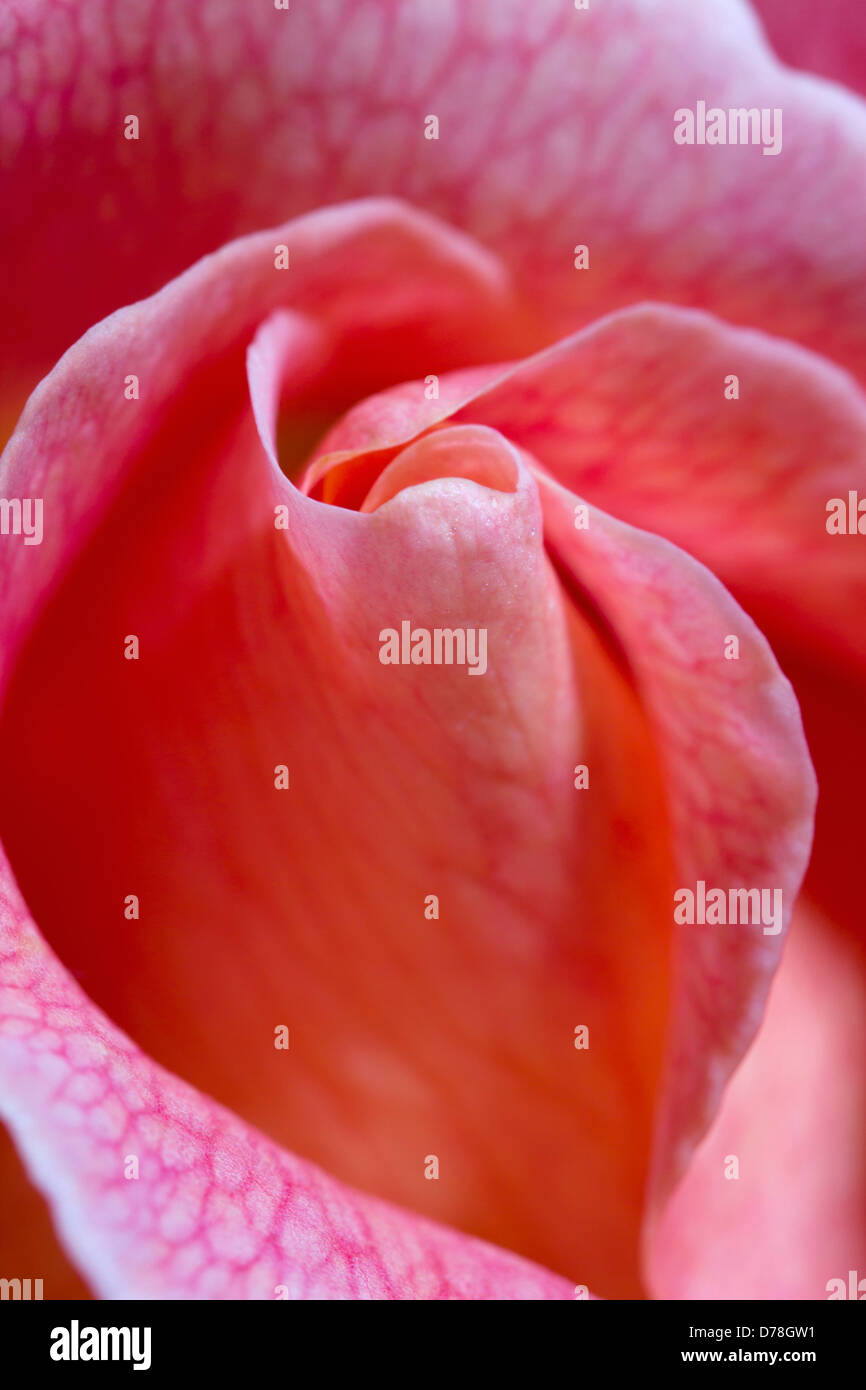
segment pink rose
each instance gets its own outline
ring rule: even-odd
[[[855,792],[863,759],[863,540],[857,529],[866,451],[863,184],[866,109],[853,94],[780,66],[744,3],[470,4],[459,9],[395,0],[274,10],[226,1],[143,16],[80,0],[68,10],[15,0],[4,19],[17,51],[2,125],[14,331],[2,378],[10,424],[36,375],[92,322],[31,395],[2,457],[3,655],[0,720],[0,1110],[12,1137],[3,1192],[35,1202],[16,1152],[54,1220],[13,1223],[0,1275],[45,1275],[45,1297],[450,1298],[825,1297],[829,1281],[864,1265],[861,1135],[866,1033]],[[750,108],[769,115],[736,144],[680,143],[675,130]]]

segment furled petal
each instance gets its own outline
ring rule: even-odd
[[[461,362],[482,360],[516,339],[508,282],[498,262],[441,223],[389,200],[371,200],[321,212],[231,244],[203,261],[153,298],[99,324],[71,349],[33,395],[17,431],[3,455],[3,495],[44,499],[44,538],[39,545],[4,546],[2,560],[9,580],[0,663],[11,661],[42,600],[149,456],[158,459],[164,434],[172,439],[185,430],[184,447],[198,455],[223,448],[225,435],[251,421],[243,357],[262,319],[281,311],[293,330],[280,344],[295,356],[283,400],[301,436],[311,420],[317,427],[384,380],[402,380],[408,363],[438,371]],[[288,251],[289,269],[276,269],[276,249]],[[218,537],[206,563],[219,567]],[[246,479],[236,474],[229,479],[242,495]]]
[[[866,782],[866,741],[860,716],[866,660],[862,631],[866,578],[862,535],[828,533],[828,503],[840,498],[847,520],[850,494],[866,501],[866,406],[859,388],[843,371],[798,347],[690,310],[646,304],[613,314],[547,350],[506,369],[475,369],[441,378],[439,400],[427,401],[413,383],[357,407],[329,433],[305,482],[315,492],[352,505],[357,470],[351,460],[335,467],[332,455],[358,448],[381,455],[442,420],[484,423],[533,453],[566,487],[634,525],[664,536],[702,561],[720,578],[765,632],[798,694],[822,790],[809,892],[832,919],[862,934],[858,879],[860,823],[851,790]],[[730,398],[734,376],[738,398]]]
[[[720,1117],[692,1160],[685,1179],[648,1243],[652,1288],[659,1297],[822,1297],[827,1280],[864,1267],[861,1023],[864,972],[857,844],[860,822],[853,791],[863,780],[861,621],[864,571],[859,535],[829,536],[825,524],[828,498],[866,492],[866,419],[860,394],[844,374],[797,348],[690,313],[650,306],[617,315],[515,368],[454,374],[441,382],[441,400],[418,407],[419,389],[408,384],[356,409],[332,431],[310,476],[320,486],[328,457],[357,445],[385,455],[416,430],[436,428],[439,416],[497,427],[535,454],[566,483],[632,521],[672,538],[717,569],[773,636],[805,702],[812,749],[821,770],[818,854],[810,886],[852,933],[847,942],[801,911],[764,1028],[730,1086]],[[740,399],[725,399],[724,381],[731,370],[739,375]],[[740,1179],[725,1177],[726,1160],[740,1156]]]
[[[669,1206],[649,1248],[650,1281],[657,1297],[694,1299],[823,1299],[836,1294],[863,1299],[866,1287],[866,1141],[863,1100],[866,1093],[866,972],[863,951],[815,915],[798,908],[757,1041],[732,1081],[715,1122],[695,1154],[686,1177]]]
[[[540,478],[547,544],[563,570],[574,578],[578,603],[590,603],[608,627],[636,676],[661,751],[673,827],[678,885],[761,886],[779,888],[789,915],[809,856],[815,789],[795,701],[763,637],[709,572],[660,538],[630,528],[591,508],[544,475]],[[681,931],[674,1033],[664,1110],[659,1125],[657,1200],[670,1188],[718,1101],[722,1086],[753,1037],[780,944],[772,935],[691,927]],[[567,362],[580,337],[492,379],[488,371],[459,373],[446,380],[439,409],[410,384],[357,408],[331,432],[307,478],[314,490],[326,490],[328,463],[338,475],[337,499],[352,482],[352,442],[381,462],[415,431],[437,440],[437,415],[496,426],[560,471],[582,457],[580,431],[575,432],[573,456],[566,442],[569,417],[598,426],[599,413],[582,401]],[[725,645],[733,635],[739,644],[736,660],[725,660]],[[374,421],[379,410],[385,423],[377,434]]]
[[[4,860],[0,884],[0,1113],[11,1127],[37,1181],[49,1193],[59,1231],[96,1292],[104,1298],[304,1299],[554,1299],[574,1297],[572,1286],[521,1259],[352,1191],[309,1163],[293,1157],[150,1060],[87,999],[32,926]],[[58,1292],[48,1277],[45,1297],[81,1296],[74,1286]]]
[[[45,544],[19,550],[10,588],[20,636],[0,733],[0,825],[25,895],[45,934],[87,991],[142,1048],[293,1150],[322,1162],[333,1174],[532,1256],[605,1294],[639,1293],[638,1246],[669,999],[668,958],[673,876],[662,789],[646,717],[618,664],[624,645],[654,723],[676,836],[676,872],[749,878],[764,871],[791,896],[808,839],[810,784],[790,700],[756,632],[711,578],[675,549],[594,513],[590,540],[573,555],[570,499],[542,476],[547,526],[563,579],[574,568],[590,607],[569,604],[545,557],[536,481],[514,448],[488,428],[442,429],[384,461],[362,512],[304,499],[276,470],[278,399],[307,409],[328,382],[330,404],[412,359],[397,346],[423,306],[414,353],[448,365],[447,326],[465,312],[478,316],[464,359],[511,323],[493,270],[428,225],[386,204],[311,217],[277,235],[293,248],[293,275],[274,289],[273,234],[241,242],[87,336],[36,394],[9,450],[9,478],[46,494]],[[675,1167],[753,1026],[771,945],[758,935],[735,942],[724,960],[708,942],[677,977],[677,1088],[669,1095],[668,1168]],[[381,632],[403,624],[486,631],[490,671],[381,665]],[[117,400],[133,347],[150,409]],[[399,290],[373,301],[374,269],[403,257]],[[733,675],[711,640],[737,630],[746,650]],[[241,346],[261,320],[249,355],[250,403],[243,404]],[[680,584],[697,589],[699,614],[674,612]],[[595,769],[589,796],[572,786],[575,762]],[[716,723],[713,745],[699,753],[689,732]],[[287,1055],[273,1047],[274,1030],[285,1024],[294,1040]],[[129,633],[142,643],[138,662],[123,660]],[[438,1184],[422,1176],[432,1154],[443,1164]],[[723,999],[707,1001],[710,978],[726,982]],[[275,529],[275,506],[287,508],[289,531]],[[273,773],[285,763],[291,785],[278,791]],[[589,1028],[590,1049],[573,1046],[580,1025]],[[626,854],[629,874],[608,872]],[[123,911],[133,893],[141,916]]]
[[[467,357],[503,344],[503,288],[486,260],[418,218],[381,204],[330,212],[232,247],[86,336],[36,393],[6,454],[15,489],[45,494],[44,544],[9,548],[10,680],[0,731],[3,834],[29,907],[81,987],[154,1058],[332,1174],[505,1244],[604,1292],[639,1292],[638,1241],[655,1084],[666,1016],[667,866],[659,783],[641,709],[592,629],[571,617],[545,556],[535,483],[504,441],[492,469],[489,432],[474,436],[467,480],[437,477],[437,468],[366,516],[302,498],[274,468],[269,424],[281,392],[295,410],[371,388],[419,357],[440,370]],[[406,620],[427,627],[485,628],[490,671],[382,666],[379,633]],[[604,815],[591,815],[573,788],[573,766],[583,752],[605,767]],[[631,856],[626,886],[600,872],[622,844]],[[274,239],[291,245],[292,271],[282,279],[272,260]],[[597,1060],[573,1046],[581,1024],[599,1039]],[[122,399],[128,367],[138,367],[141,401]],[[625,919],[616,935],[596,936],[615,904]],[[274,1048],[274,1030],[285,1025],[293,1038],[289,1054]],[[251,338],[249,401],[244,397],[243,348]],[[443,1165],[438,1182],[423,1176],[430,1154]],[[275,506],[290,509],[289,531],[275,528]],[[141,642],[138,662],[123,659],[130,636]],[[287,791],[274,785],[283,763],[291,773]]]
[[[580,11],[563,0],[477,0],[467,5],[411,0],[319,0],[285,10],[241,0],[136,5],[134,15],[118,0],[59,7],[45,0],[9,0],[0,19],[5,50],[0,71],[5,97],[0,118],[4,263],[14,258],[17,272],[7,285],[7,323],[14,324],[3,392],[10,399],[98,317],[147,292],[229,238],[336,199],[393,192],[437,213],[499,250],[514,267],[539,313],[545,338],[646,296],[699,306],[807,343],[862,373],[866,367],[866,181],[866,108],[853,95],[778,65],[743,0],[619,0]],[[726,110],[751,108],[782,111],[782,151],[766,157],[759,146],[675,145],[674,112],[700,102]],[[574,270],[575,246],[589,246],[590,270]],[[439,120],[438,140],[424,138],[428,115]],[[139,119],[138,140],[123,136],[129,115]]]
[[[750,0],[760,17],[770,41],[781,59],[795,67],[809,70],[844,84],[861,93],[866,92],[866,14],[861,4],[845,0],[823,0],[817,5],[811,0]]]
[[[367,516],[293,497],[288,546],[274,526],[270,475],[259,474],[260,530],[244,534],[235,485],[218,512],[213,465],[178,492],[177,465],[146,477],[125,504],[138,534],[108,523],[55,598],[16,669],[1,730],[5,833],[26,894],[46,934],[92,995],[147,1050],[294,1150],[315,1157],[336,1175],[528,1253],[602,1291],[637,1291],[637,1235],[665,1006],[664,847],[654,768],[639,709],[590,632],[583,635],[580,675],[593,716],[583,728],[566,613],[546,560],[531,479],[503,491],[445,478],[407,489]],[[423,628],[484,628],[490,669],[474,679],[465,668],[383,667],[379,635],[406,620]],[[613,759],[618,743],[632,750],[628,768],[615,766],[604,788],[604,814],[591,816],[571,785],[578,756]],[[239,537],[216,578],[196,567],[186,527],[207,506],[210,532]],[[76,642],[54,674],[65,697],[59,711],[44,672],[59,633],[78,623]],[[629,845],[632,871],[626,891],[602,872],[620,843]],[[573,1040],[581,1023],[598,1039],[599,1059],[584,1066]],[[126,666],[121,655],[124,632],[141,636],[141,663]],[[616,936],[595,937],[615,906],[626,917]],[[274,1027],[291,1028],[291,1055],[273,1051]],[[127,893],[140,896],[141,922],[123,923]],[[428,1154],[443,1165],[439,1184],[423,1179]],[[274,770],[290,769],[290,789],[275,791]],[[99,579],[109,569],[121,577],[107,597]],[[256,481],[237,453],[230,470]],[[48,845],[53,875],[41,872]],[[424,914],[434,893],[440,913]]]
[[[796,637],[853,675],[866,676],[866,657],[856,621],[866,602],[866,568],[857,536],[835,536],[827,531],[828,499],[847,496],[852,488],[866,498],[866,399],[846,374],[812,353],[760,333],[734,327],[702,313],[649,304],[621,311],[509,369],[479,391],[480,372],[464,373],[446,381],[450,397],[441,413],[492,425],[532,452],[560,482],[632,524],[663,535],[704,562],[789,646]],[[473,397],[464,409],[453,409],[458,387]]]
[[[148,303],[125,311],[77,346],[35,396],[5,457],[9,487],[45,497],[44,544],[6,548],[11,682],[4,713],[5,822],[30,902],[84,987],[161,1056],[290,1142],[460,1222],[552,1242],[537,1214],[545,1196],[534,1179],[538,1136],[521,1134],[534,1095],[540,1135],[558,1146],[561,1189],[574,1184],[570,1139],[579,1122],[562,1097],[532,1083],[553,1055],[565,1088],[574,1087],[572,998],[562,980],[559,1005],[536,981],[557,944],[528,934],[529,920],[562,932],[573,907],[564,888],[575,805],[570,786],[575,716],[570,657],[530,495],[440,484],[418,519],[397,500],[373,519],[305,503],[291,540],[274,527],[275,498],[296,496],[263,454],[244,393],[242,349],[256,322],[282,300],[286,315],[258,336],[256,353],[289,362],[295,404],[311,401],[310,378],[335,401],[411,359],[472,355],[493,324],[501,340],[500,288],[489,264],[424,220],[380,204],[316,216],[274,235],[292,246],[292,277],[273,271],[273,234],[225,250]],[[434,673],[435,691],[389,674],[378,661],[378,630],[409,607],[472,613],[479,604],[499,653],[494,674],[482,683],[462,671]],[[76,637],[47,682],[43,640],[57,620]],[[26,788],[13,767],[19,751],[48,759]],[[492,968],[506,976],[491,1013],[476,1010]],[[295,1043],[290,1064],[274,1047],[274,1031],[288,1014]],[[499,1121],[478,1134],[476,1097],[489,1091]],[[445,930],[425,922],[427,890],[442,892]],[[440,1186],[424,1181],[425,1154],[439,1145],[444,1172]],[[146,411],[122,395],[128,367],[136,366]],[[273,771],[284,758],[292,765],[292,793],[281,802]],[[624,1182],[637,1204],[641,1177],[623,1143]],[[583,1258],[552,1212],[564,1264]],[[122,658],[129,632],[142,641],[140,666]],[[553,825],[524,825],[540,799]],[[461,1006],[449,992],[468,956]],[[123,913],[129,892],[140,898],[141,919]],[[391,295],[380,284],[383,267],[399,271]],[[608,1203],[600,1220],[622,1222],[618,1203]],[[39,883],[59,889],[52,903],[40,896]],[[562,748],[562,771],[551,770],[552,749]],[[46,1157],[39,1180],[55,1191]],[[460,934],[469,917],[478,940]],[[502,778],[516,785],[503,803]]]
[[[665,536],[697,557],[718,575],[766,633],[798,696],[822,791],[808,890],[831,919],[863,938],[859,883],[861,825],[856,790],[866,782],[866,737],[861,716],[866,657],[862,634],[866,592],[864,538],[856,529],[857,505],[866,502],[866,404],[857,386],[840,369],[795,346],[694,313],[660,306],[644,306],[615,315],[522,365],[455,416],[489,424],[531,450],[566,485],[637,526]],[[835,499],[844,511],[846,530],[853,505],[855,533],[828,532],[828,509]],[[733,375],[737,378],[738,399],[727,399]]]
[[[547,540],[616,632],[634,669],[659,745],[667,782],[678,886],[692,888],[698,880],[724,888],[762,885],[781,891],[787,922],[809,858],[815,787],[795,700],[763,637],[710,574],[659,538],[635,531],[593,510],[586,533],[574,532],[572,498],[555,484],[542,483]],[[721,931],[692,926],[682,927],[677,944],[676,992],[666,1091],[659,1118],[655,1200],[660,1200],[689,1157],[693,1142],[718,1104],[721,1086],[755,1033],[780,942],[773,936],[742,924]],[[730,634],[739,640],[737,664],[723,658]]]

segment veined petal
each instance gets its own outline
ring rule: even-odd
[[[243,233],[338,199],[394,193],[445,218],[504,255],[538,313],[538,334],[545,341],[616,307],[647,297],[691,305],[798,340],[863,374],[866,368],[866,267],[864,261],[866,106],[843,90],[778,64],[748,4],[732,0],[619,0],[580,11],[562,0],[473,0],[472,5],[400,0],[325,0],[284,10],[246,0],[210,0],[209,5],[139,3],[133,17],[111,0],[59,9],[43,0],[8,0],[2,19],[5,96],[0,136],[6,258],[16,251],[7,312],[16,329],[4,393],[18,391],[100,316],[159,287],[202,254]],[[675,113],[698,105],[724,112],[781,112],[781,152],[764,157],[763,143],[682,146],[674,142]],[[577,245],[589,248],[589,270],[574,269]],[[138,121],[138,139],[125,138],[130,115]],[[430,116],[438,120],[438,139],[426,138]]]
[[[29,919],[5,861],[0,880],[0,1113],[11,1128],[36,1180],[50,1198],[57,1224],[69,1251],[103,1299],[554,1299],[574,1297],[573,1286],[515,1256],[352,1191],[307,1162],[289,1155],[206,1097],[153,1063],[91,1003],[50,951]]]

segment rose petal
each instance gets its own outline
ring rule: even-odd
[[[857,386],[840,369],[799,348],[698,314],[660,306],[643,306],[614,316],[517,367],[453,417],[486,423],[535,453],[563,483],[629,522],[664,536],[694,555],[718,575],[766,634],[797,693],[822,792],[807,891],[832,919],[862,937],[858,870],[860,818],[852,790],[866,781],[866,741],[861,714],[866,654],[861,634],[866,588],[862,535],[827,533],[830,499],[866,498],[866,404]],[[725,399],[725,384],[732,372],[739,378],[739,399]]]
[[[810,352],[753,331],[736,328],[704,314],[660,305],[642,305],[613,315],[503,372],[448,416],[490,425],[527,449],[566,486],[635,525],[662,535],[697,557],[723,579],[764,626],[791,644],[796,639],[860,678],[866,673],[866,654],[858,637],[857,617],[866,601],[866,570],[856,538],[827,534],[828,500],[855,490],[866,496],[866,400],[848,375]],[[452,402],[459,386],[476,385],[478,373],[463,373],[447,379]],[[732,373],[739,398],[727,399]]]
[[[603,1291],[637,1291],[637,1238],[665,1006],[664,845],[659,846],[658,792],[640,711],[590,632],[582,637],[579,680],[593,693],[592,722],[581,730],[570,635],[543,549],[540,518],[530,482],[508,493],[449,478],[408,488],[368,517],[293,497],[287,550],[264,491],[260,533],[238,548],[215,583],[197,572],[184,529],[211,489],[209,529],[217,530],[211,475],[178,498],[174,468],[127,500],[139,534],[108,526],[56,599],[16,670],[2,727],[4,802],[0,819],[26,893],[45,932],[94,997],[151,1053],[292,1148],[314,1157],[336,1175],[527,1252]],[[475,680],[463,669],[387,668],[379,663],[380,632],[407,619],[419,627],[484,627],[491,670]],[[64,709],[43,703],[44,663],[57,631],[86,611],[89,619],[59,672]],[[572,768],[583,754],[614,763],[603,789],[605,816],[590,817],[572,786]],[[597,870],[626,842],[633,874],[614,896],[626,919],[617,936],[598,941],[596,925],[613,911],[612,888]],[[123,669],[117,636],[141,633],[141,667]],[[572,1044],[578,1023],[599,1040],[587,1066]],[[21,719],[41,735],[23,780]],[[297,1057],[273,1052],[273,1028],[290,1025]],[[118,544],[129,572],[104,603],[99,576],[122,573]],[[142,922],[121,922],[127,892],[140,895]],[[443,1181],[423,1182],[426,1154],[440,1156]],[[49,780],[58,817],[29,791]],[[291,768],[290,790],[274,791],[275,766]],[[424,919],[429,893],[441,901],[441,922]],[[619,742],[632,750],[628,770],[615,760]],[[239,523],[235,506],[222,517],[223,532]],[[36,871],[42,862],[50,845],[52,876]],[[535,1181],[543,1151],[545,1184]]]
[[[555,483],[540,480],[547,541],[612,626],[631,663],[659,745],[668,794],[678,886],[694,888],[697,880],[723,888],[750,886],[780,888],[787,922],[809,858],[816,791],[796,701],[763,636],[710,573],[661,538],[633,530],[592,508],[586,532],[573,529],[574,498]],[[721,1088],[756,1031],[781,939],[748,925],[725,928],[682,927],[676,945],[676,995],[667,1076],[658,1122],[655,1200],[659,1202],[685,1165],[694,1142],[718,1104]],[[740,641],[737,661],[726,661],[723,654],[731,633]]]
[[[39,1185],[49,1194],[63,1241],[101,1298],[305,1299],[552,1299],[573,1297],[573,1286],[515,1256],[390,1207],[337,1183],[312,1165],[291,1156],[147,1058],[94,1007],[48,949],[27,915],[4,859],[0,875],[0,1107]]]
[[[143,454],[161,449],[161,435],[183,430],[194,409],[202,413],[184,447],[202,453],[222,446],[222,437],[251,422],[243,356],[262,320],[281,309],[294,329],[296,349],[285,399],[294,414],[338,415],[353,400],[389,379],[402,379],[408,361],[439,368],[484,358],[516,332],[507,280],[499,264],[473,244],[432,219],[390,200],[371,200],[324,211],[238,241],[198,264],[159,294],[100,323],[69,351],[36,391],[3,455],[3,484],[6,497],[43,497],[46,533],[40,546],[3,547],[10,599],[4,613],[4,660],[11,661],[36,607],[114,503],[122,486],[132,481]],[[276,270],[274,252],[279,245],[289,248],[290,269]],[[217,548],[208,560],[217,570],[222,560]]]
[[[576,601],[590,604],[610,627],[636,677],[660,747],[675,837],[677,885],[762,886],[780,889],[789,916],[809,855],[816,790],[795,700],[762,635],[709,572],[667,542],[585,507],[586,529],[577,529],[577,498],[543,475],[540,479],[547,544],[578,585]],[[655,1201],[660,1202],[682,1171],[692,1147],[719,1102],[722,1087],[754,1036],[781,941],[737,928],[727,932],[697,927],[681,931],[678,949],[676,1016],[659,1137]],[[458,373],[444,383],[450,420],[494,422],[523,445],[531,441],[547,464],[573,460],[566,444],[568,420],[559,419],[564,405],[598,425],[598,412],[574,394],[574,372],[562,370],[579,338],[501,375],[491,384],[476,373]],[[319,486],[329,457],[351,477],[350,443],[360,441],[380,465],[412,431],[436,430],[438,410],[414,386],[406,385],[356,410],[330,434],[310,475]],[[723,658],[730,634],[741,644],[736,664]],[[386,423],[378,434],[373,427],[379,405]],[[577,431],[573,453],[580,459],[582,443]],[[441,436],[435,432],[421,438],[433,443]]]
[[[213,0],[207,7],[138,5],[134,20],[110,0],[60,10],[42,0],[10,0],[1,21],[8,50],[0,141],[6,260],[16,251],[7,316],[17,325],[4,393],[16,391],[100,316],[159,285],[228,238],[331,201],[373,193],[397,193],[453,222],[506,255],[542,316],[546,338],[638,298],[653,297],[698,306],[809,344],[862,373],[866,364],[866,273],[864,239],[866,108],[851,95],[779,66],[748,7],[737,0],[623,0],[580,12],[561,0],[534,0],[532,6],[481,0],[467,7],[400,0],[324,0],[284,12],[239,0]],[[756,147],[676,146],[673,113],[700,100],[724,108],[779,108],[783,113],[783,152],[768,158]],[[572,268],[576,244],[590,247],[590,271]],[[139,140],[123,138],[128,114],[140,119]],[[423,136],[428,113],[440,119],[439,140]]]
[[[647,304],[613,315],[515,366],[448,374],[440,380],[440,400],[425,400],[419,383],[408,383],[355,408],[328,433],[304,483],[319,494],[327,471],[331,496],[352,504],[353,460],[335,466],[332,455],[361,447],[380,463],[416,433],[447,420],[493,427],[535,455],[565,486],[633,525],[664,536],[702,561],[720,578],[766,633],[801,702],[807,734],[822,790],[808,891],[832,919],[862,934],[857,875],[860,822],[850,791],[866,779],[866,743],[860,713],[866,656],[860,634],[866,593],[861,536],[827,534],[829,499],[866,498],[866,405],[856,384],[841,370],[799,347],[694,312]],[[739,399],[725,398],[731,373],[738,377]]]
[[[649,1246],[650,1277],[657,1297],[696,1299],[827,1299],[830,1280],[841,1279],[849,1298],[849,1271],[855,1270],[855,1286],[866,1270],[866,1137],[863,1120],[866,1083],[866,990],[863,952],[815,915],[798,908],[757,1040],[731,1082],[720,1111],[658,1227]]]
[[[42,547],[18,550],[11,594],[21,633],[0,738],[4,774],[0,821],[21,886],[45,933],[90,994],[149,1054],[339,1177],[496,1240],[607,1292],[639,1293],[638,1240],[656,1080],[666,1016],[667,864],[653,751],[638,704],[595,632],[567,611],[544,554],[535,485],[505,443],[491,472],[488,432],[469,432],[476,457],[465,480],[435,477],[440,464],[403,477],[405,489],[367,516],[303,499],[275,469],[271,428],[283,370],[289,395],[323,359],[336,397],[380,368],[390,375],[420,295],[427,330],[418,354],[463,313],[475,315],[471,347],[503,322],[501,290],[456,242],[386,206],[310,218],[286,235],[311,258],[276,320],[270,279],[257,268],[273,237],[249,239],[86,337],[37,393],[8,452],[17,480],[46,494],[46,515],[56,517]],[[381,666],[378,634],[408,617],[414,624],[485,627],[490,640],[490,673]],[[152,406],[136,427],[115,403],[133,338]],[[606,771],[603,816],[589,814],[572,784],[574,764],[584,752]],[[374,267],[404,258],[403,285],[390,302],[365,304]],[[263,317],[249,357],[253,409],[241,407],[241,332]],[[612,884],[599,870],[625,844],[632,864],[628,885]],[[273,1048],[274,1029],[288,1020],[298,1051],[289,1060]],[[573,1045],[581,1023],[600,1041],[587,1059]],[[625,916],[617,936],[596,938],[614,908]],[[427,1153],[442,1157],[440,1183],[423,1180]],[[123,661],[126,634],[140,636],[141,661]],[[424,918],[429,893],[441,896],[442,922]],[[289,531],[274,529],[274,504],[290,507]],[[291,767],[289,792],[275,790],[274,769]],[[127,894],[140,897],[141,920],[123,916]],[[339,325],[364,322],[362,344]],[[363,356],[378,323],[379,357]]]
[[[455,416],[494,426],[536,454],[566,485],[633,524],[665,536],[700,559],[717,574],[767,635],[781,665],[795,685],[821,788],[814,855],[807,884],[809,895],[835,921],[863,936],[858,880],[860,819],[853,790],[866,780],[866,741],[861,714],[866,655],[861,633],[866,590],[862,535],[827,533],[830,499],[866,498],[866,404],[859,389],[842,371],[797,347],[696,314],[654,305],[620,313],[525,363]],[[724,398],[731,372],[739,377],[739,399]]]

